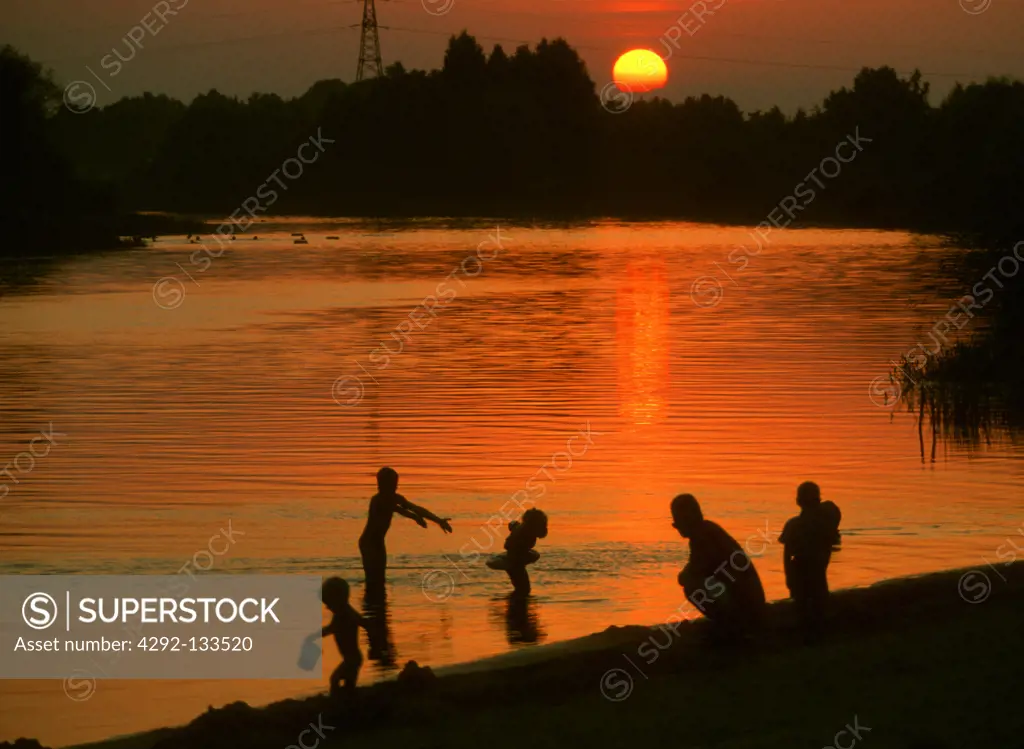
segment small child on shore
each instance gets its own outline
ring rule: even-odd
[[[538,560],[540,555],[534,550],[537,540],[547,536],[548,530],[546,513],[536,508],[529,508],[523,515],[520,521],[509,522],[509,534],[504,544],[505,554],[493,558],[486,564],[493,569],[501,569],[506,571],[513,586],[515,595],[526,596],[531,593],[531,584],[526,567]]]
[[[344,692],[351,694],[355,689],[358,676],[363,660],[358,641],[358,628],[367,628],[367,622],[349,603],[350,592],[348,583],[340,577],[331,577],[322,584],[322,600],[332,615],[331,622],[322,629],[322,636],[333,635],[343,661],[330,676],[330,695],[335,696],[342,692],[342,682],[344,682]]]
[[[820,511],[822,515],[823,522],[831,539],[831,551],[838,551],[841,545],[841,534],[839,528],[841,521],[841,512],[839,507],[835,503],[830,500],[824,500],[820,506]]]

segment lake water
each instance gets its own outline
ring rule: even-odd
[[[390,536],[390,620],[397,660],[438,667],[591,633],[613,625],[662,623],[683,602],[675,580],[687,547],[670,526],[667,504],[676,493],[689,492],[742,543],[750,544],[770,599],[786,596],[777,533],[794,508],[795,486],[811,478],[843,509],[844,542],[829,571],[834,589],[985,561],[1021,526],[1024,446],[1007,438],[973,450],[940,443],[932,462],[927,434],[924,459],[914,416],[875,403],[868,392],[892,360],[921,340],[965,290],[949,269],[959,251],[933,238],[894,232],[807,229],[775,232],[759,254],[746,228],[677,223],[535,227],[501,224],[499,247],[493,223],[376,225],[295,221],[251,226],[219,258],[189,257],[199,248],[180,238],[159,239],[151,248],[63,260],[38,282],[0,298],[0,462],[14,461],[43,428],[61,433],[47,454],[20,464],[0,505],[0,573],[175,574],[191,559],[215,572],[339,574],[352,581],[358,605],[362,578],[356,545],[379,466],[396,467],[404,495],[453,521],[453,536],[396,517]],[[258,704],[323,689],[327,681],[117,681],[100,679],[84,701],[81,686],[52,681],[6,681],[1,684],[0,740],[25,735],[60,746],[186,721],[207,708],[240,699]],[[484,567],[480,553],[501,549],[493,518],[522,489],[550,514],[550,536],[539,543],[530,616],[508,616],[505,577]],[[218,557],[205,552],[230,521],[234,541]],[[367,661],[363,681],[393,677],[395,668]],[[326,666],[338,663],[333,644],[325,645]],[[290,233],[302,228],[310,244],[296,245]],[[746,267],[730,252],[745,244]]]

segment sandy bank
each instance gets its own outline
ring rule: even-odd
[[[807,646],[792,628],[792,611],[786,601],[772,605],[769,626],[762,638],[739,649],[707,646],[704,622],[684,623],[678,630],[638,627],[614,628],[576,640],[529,649],[440,670],[434,679],[378,683],[362,689],[352,703],[333,702],[325,696],[285,701],[257,709],[240,702],[207,712],[187,726],[89,745],[97,749],[220,749],[224,746],[281,749],[298,744],[300,732],[307,746],[376,747],[522,747],[626,746],[827,747],[855,718],[872,730],[860,732],[863,747],[1024,747],[1024,717],[1017,698],[1024,652],[1024,563],[999,568],[1005,582],[988,570],[989,595],[975,604],[964,599],[981,597],[983,579],[956,571],[891,581],[834,594],[827,640]],[[851,733],[837,739],[848,747]]]

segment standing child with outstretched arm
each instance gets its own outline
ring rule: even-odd
[[[377,594],[383,593],[386,581],[387,553],[385,542],[386,535],[391,525],[392,517],[396,513],[415,521],[423,528],[427,527],[427,519],[435,523],[447,533],[451,533],[452,529],[448,518],[440,518],[424,508],[413,504],[397,492],[399,475],[392,468],[384,467],[377,474],[378,492],[371,498],[365,528],[359,539],[359,548],[361,553],[367,588]]]

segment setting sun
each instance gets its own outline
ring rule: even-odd
[[[653,51],[646,49],[635,49],[621,55],[615,62],[613,70],[613,80],[620,90],[642,93],[663,87],[667,79],[667,68],[662,58]]]

